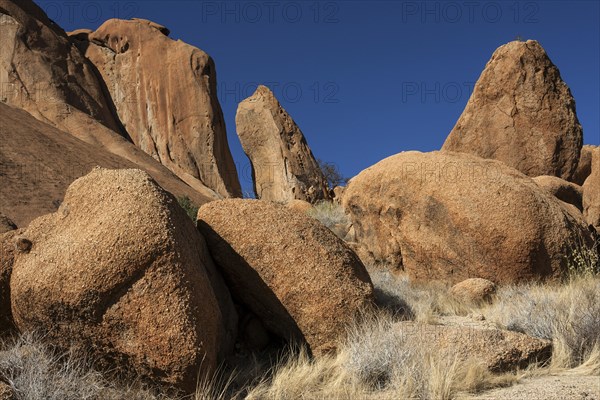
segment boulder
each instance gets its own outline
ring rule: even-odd
[[[570,244],[578,243],[580,237],[591,242],[590,233],[582,220],[566,210],[559,201],[544,191],[530,178],[498,161],[484,159],[466,154],[447,152],[405,152],[390,157],[363,171],[351,180],[344,194],[343,206],[351,218],[363,262],[370,264],[381,264],[394,271],[404,270],[414,279],[439,279],[454,283],[473,277],[484,278],[496,283],[504,283],[560,277],[568,265],[564,255],[569,253]]]
[[[17,229],[17,227],[11,219],[6,216],[1,212],[0,213],[0,234],[1,234]]]
[[[35,218],[55,211],[62,200],[69,185],[76,179],[86,174],[96,166],[115,169],[124,168],[142,168],[152,175],[161,186],[178,197],[188,196],[194,204],[202,204],[219,197],[207,188],[201,192],[189,186],[160,164],[129,143],[125,149],[126,154],[122,157],[101,146],[87,143],[36,119],[25,111],[10,107],[0,102],[0,186],[0,203],[5,214],[10,215],[17,225],[23,227]],[[140,153],[149,160],[137,159],[136,153]]]
[[[596,147],[593,151],[592,156],[591,171],[583,185],[583,210],[585,219],[588,224],[594,226],[596,230],[600,234],[600,147]]]
[[[295,199],[292,199],[286,204],[289,209],[305,214],[309,212],[309,211],[313,209],[313,206],[309,203],[307,201]]]
[[[2,85],[0,101],[13,107],[23,109],[39,120],[74,136],[89,145],[93,150],[101,148],[131,163],[137,168],[147,171],[160,185],[177,196],[188,195],[195,203],[200,204],[210,199],[221,198],[217,194],[191,175],[182,174],[178,177],[164,166],[130,142],[129,136],[115,112],[115,107],[107,89],[96,68],[70,40],[66,33],[57,25],[31,0],[0,0],[0,37],[2,50],[0,54],[0,81]],[[30,173],[33,168],[37,174],[45,173],[42,159],[32,165],[21,165]],[[13,126],[0,119],[2,135],[9,134]],[[28,145],[37,146],[35,142],[24,142]],[[16,213],[15,222],[21,226]],[[43,149],[36,157],[46,153]],[[78,176],[90,172],[86,170]]]
[[[145,172],[138,170],[108,170],[96,168],[89,174],[75,181],[68,189],[64,200],[57,212],[43,216],[31,222],[22,237],[31,244],[30,249],[16,252],[10,284],[12,312],[15,324],[21,332],[35,331],[44,333],[46,341],[61,349],[73,348],[97,360],[99,367],[143,377],[162,384],[176,387],[189,392],[194,391],[198,376],[215,372],[226,334],[225,318],[218,300],[227,294],[215,293],[211,283],[209,256],[201,236],[175,198],[164,191]]]
[[[260,200],[227,199],[208,203],[201,207],[198,213],[198,227],[207,240],[210,251],[216,263],[220,268],[234,298],[257,316],[268,330],[282,338],[297,342],[306,342],[314,354],[334,351],[340,338],[359,310],[371,304],[373,287],[365,268],[356,255],[328,229],[310,217],[291,210],[282,205]]]
[[[590,174],[591,173],[592,155],[594,151],[599,146],[589,145],[583,145],[580,156],[579,162],[576,170],[571,180],[575,184],[582,186],[585,181]]]
[[[267,87],[260,85],[254,94],[239,104],[236,115],[237,132],[244,150],[251,162],[256,198],[285,203],[293,199],[305,200],[313,204],[320,200],[329,199],[329,187],[317,161],[314,157],[302,132],[288,113],[284,110],[271,91]]]
[[[488,280],[479,278],[469,278],[451,287],[449,292],[456,298],[467,303],[476,303],[490,302],[493,296],[496,292],[496,285],[492,282]]]
[[[436,350],[443,357],[450,357],[452,362],[455,356],[457,361],[464,362],[470,359],[481,363],[489,370],[496,373],[512,371],[525,368],[530,364],[547,361],[552,353],[552,343],[549,341],[530,337],[524,334],[510,331],[497,329],[483,323],[472,321],[461,317],[459,321],[443,321],[439,324],[433,325],[411,322],[402,322],[397,324],[397,328],[405,335],[418,335],[422,346]]]
[[[540,187],[553,196],[566,203],[573,205],[580,211],[582,211],[582,201],[583,191],[581,186],[564,180],[554,176],[543,175],[533,178],[533,179]]]
[[[147,20],[139,19],[126,20],[110,19],[100,26],[97,30],[86,35],[77,30],[71,37],[97,69],[111,96],[116,112],[128,135],[137,146],[184,179],[188,176],[200,181],[223,197],[241,197],[241,189],[235,165],[229,149],[224,118],[217,96],[216,68],[213,60],[203,51],[186,43],[168,38],[169,30],[163,26]]]
[[[558,68],[553,64],[538,41],[529,40],[525,42],[514,41],[502,46],[495,51],[478,80],[465,109],[443,145],[443,150],[468,153],[482,157],[499,160],[530,176],[551,175],[570,180],[577,169],[582,143],[582,129],[576,114],[575,102],[568,87],[561,78]]]

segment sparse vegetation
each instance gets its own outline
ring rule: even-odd
[[[178,198],[178,202],[180,206],[184,209],[189,217],[195,222],[197,217],[199,207],[193,204],[191,200],[188,196],[183,196]]]
[[[571,243],[569,255],[567,257],[568,277],[570,278],[575,277],[600,275],[600,240],[597,240],[591,245],[586,244],[584,239],[580,237],[575,243]]]
[[[563,283],[508,285],[500,288],[492,304],[476,305],[461,303],[448,294],[448,286],[440,283],[416,284],[406,277],[374,268],[370,272],[374,282],[380,310],[363,314],[348,331],[348,336],[337,355],[312,358],[303,350],[288,350],[287,355],[267,364],[257,362],[234,374],[222,371],[217,377],[199,381],[195,400],[240,398],[257,399],[325,398],[340,399],[352,398],[369,399],[453,399],[471,393],[512,384],[525,377],[556,373],[567,370],[573,374],[600,375],[600,276],[578,275]],[[88,363],[75,360],[70,354],[55,355],[32,336],[26,335],[16,340],[3,341],[0,353],[0,380],[9,383],[19,399],[164,399],[171,398],[137,382],[127,385],[117,384],[91,368]],[[478,313],[500,327],[553,341],[554,353],[550,365],[533,367],[529,370],[500,374],[491,373],[475,360],[462,361],[451,353],[443,355],[436,349],[422,346],[421,338],[399,330],[395,324],[405,319],[434,323],[444,316],[466,315]]]
[[[140,382],[134,382],[129,385],[117,385],[102,374],[94,370],[88,362],[80,359],[69,353],[57,353],[44,345],[42,339],[34,335],[28,334],[15,339],[4,339],[0,344],[0,381],[4,382],[11,387],[15,400],[32,400],[36,399],[57,400],[102,399],[111,400],[123,399],[142,400],[158,400],[167,398],[150,389],[144,388]]]
[[[285,399],[290,398],[327,399],[452,399],[461,391],[474,391],[510,384],[518,378],[515,374],[494,375],[484,370],[480,364],[474,361],[458,362],[456,358],[442,356],[433,349],[424,348],[420,342],[420,338],[413,335],[407,335],[393,326],[397,320],[390,313],[380,313],[366,316],[357,325],[351,328],[346,343],[337,355],[311,359],[303,352],[296,356],[284,360],[276,366],[271,376],[266,378],[249,392],[248,399]]]
[[[331,229],[337,226],[349,224],[349,219],[340,205],[329,201],[320,201],[313,206],[313,208],[308,211],[309,216],[319,220],[322,224]]]
[[[344,185],[348,182],[349,179],[343,176],[336,165],[333,163],[327,162],[320,159],[316,159],[323,174],[326,179],[329,186],[332,189],[337,186]]]

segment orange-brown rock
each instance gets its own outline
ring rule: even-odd
[[[260,85],[254,94],[239,104],[236,115],[236,128],[244,151],[251,161],[256,198],[285,203],[293,199],[305,200],[311,203],[330,198],[328,184],[301,131],[289,114],[285,111],[273,94],[267,87]]]
[[[585,181],[591,172],[592,156],[593,151],[599,146],[589,145],[584,145],[582,148],[578,165],[576,170],[571,180],[575,184],[582,186]]]
[[[289,209],[305,214],[309,212],[309,211],[313,209],[313,206],[309,203],[308,202],[303,200],[293,199],[286,204]]]
[[[0,49],[0,81],[3,85],[0,95],[0,100],[13,106],[24,109],[42,121],[63,127],[69,118],[81,120],[69,122],[83,122],[87,117],[116,132],[123,133],[119,123],[112,111],[110,99],[105,95],[102,86],[95,73],[95,69],[69,40],[65,32],[47,17],[43,11],[32,0],[0,0]]]
[[[405,152],[387,158],[362,172],[351,180],[344,194],[343,206],[350,216],[361,249],[359,253],[365,263],[386,265],[393,270],[404,269],[412,277],[418,279],[439,279],[454,283],[473,277],[484,278],[496,283],[504,283],[547,278],[558,278],[566,268],[565,254],[569,254],[569,243],[575,243],[579,237],[589,240],[590,234],[582,219],[568,212],[559,201],[544,191],[530,178],[498,161],[482,159],[468,154],[445,152]]]
[[[573,205],[580,211],[582,211],[582,201],[583,191],[580,185],[569,182],[557,177],[553,176],[542,175],[534,178],[533,179],[540,187],[563,202]]]
[[[596,230],[600,233],[600,147],[596,147],[592,153],[591,171],[583,186],[583,208],[584,216],[588,224],[594,226]]]
[[[492,282],[486,279],[476,278],[469,278],[451,287],[449,291],[454,297],[462,301],[473,303],[491,302],[492,295],[496,293],[496,285]]]
[[[329,230],[310,217],[288,209],[284,206],[261,200],[226,199],[208,203],[201,207],[198,214],[198,227],[206,238],[213,258],[221,270],[233,296],[258,317],[270,331],[283,338],[308,344],[314,354],[336,350],[338,340],[345,334],[345,329],[360,309],[371,304],[373,288],[369,277],[363,265],[355,254]]]
[[[137,146],[185,180],[189,177],[198,180],[224,197],[242,197],[235,164],[229,150],[224,119],[217,96],[216,68],[213,60],[203,51],[183,42],[170,39],[168,29],[151,21],[139,19],[125,20],[112,19],[107,21],[93,33],[77,31],[71,36],[98,70],[107,87],[119,118],[129,136]]]
[[[443,145],[443,150],[464,152],[487,158],[500,160],[530,176],[551,175],[570,180],[577,168],[582,144],[582,129],[576,114],[575,102],[568,87],[561,78],[558,68],[553,64],[538,41],[529,40],[525,42],[515,41],[502,46],[495,51],[478,80],[465,109]]]
[[[0,101],[25,110],[38,119],[71,134],[89,145],[100,147],[130,162],[149,173],[166,189],[180,195],[182,191],[172,188],[181,184],[172,172],[131,143],[126,132],[116,114],[113,102],[104,83],[98,77],[98,72],[94,66],[69,39],[64,31],[48,18],[32,0],[0,0],[0,81],[2,85],[0,92]],[[181,178],[197,193],[188,196],[198,203],[204,202],[200,198],[220,198],[217,194],[191,175],[181,174]]]
[[[24,227],[35,218],[56,210],[63,198],[67,188],[74,180],[86,174],[96,166],[111,168],[143,168],[154,177],[161,186],[178,197],[187,196],[196,204],[202,204],[216,198],[216,194],[205,187],[206,192],[198,192],[179,179],[167,169],[132,145],[121,139],[121,149],[135,160],[139,152],[138,164],[116,155],[101,146],[89,144],[36,119],[26,112],[0,103],[0,209],[14,221],[17,226]]]
[[[30,250],[16,252],[10,284],[13,318],[20,332],[35,331],[45,333],[45,339],[61,349],[75,348],[86,352],[103,367],[124,371],[193,392],[199,374],[214,372],[224,333],[224,319],[204,261],[209,255],[193,223],[174,197],[164,191],[145,172],[138,170],[107,170],[98,168],[71,184],[58,211],[33,220],[21,236],[31,243]]]

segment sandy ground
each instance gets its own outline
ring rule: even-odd
[[[475,395],[460,397],[458,398],[462,400],[600,400],[600,376],[583,376],[560,375],[556,376],[547,376],[525,379],[518,384],[513,386],[489,391]]]

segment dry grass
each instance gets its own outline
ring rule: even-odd
[[[461,392],[468,391],[473,392],[489,388],[503,386],[513,383],[517,378],[515,374],[493,375],[475,361],[458,362],[456,357],[442,357],[433,349],[427,349],[420,345],[418,336],[407,335],[394,326],[397,321],[392,314],[381,313],[374,315],[364,316],[360,322],[350,329],[347,341],[337,355],[315,359],[310,359],[305,352],[290,357],[277,365],[270,375],[248,393],[248,399],[347,399],[351,398],[368,399],[451,399]]]
[[[453,399],[467,393],[473,393],[518,382],[521,378],[551,374],[600,375],[600,276],[591,274],[576,274],[563,283],[509,285],[500,288],[491,305],[464,304],[449,295],[447,285],[436,283],[417,285],[405,277],[393,275],[383,270],[372,270],[371,275],[376,288],[377,299],[381,309],[361,316],[348,330],[348,334],[337,355],[311,359],[304,350],[292,350],[271,363],[249,358],[241,370],[233,374],[223,372],[210,379],[200,380],[196,394],[190,399],[199,400],[240,398],[257,399]],[[95,371],[85,362],[78,361],[68,354],[55,355],[30,335],[11,341],[5,341],[0,352],[0,379],[11,384],[19,399],[165,399],[169,398],[137,382],[127,385],[119,385]],[[500,327],[553,341],[554,353],[550,366],[534,366],[525,371],[496,375],[474,360],[463,361],[451,354],[443,356],[435,349],[422,347],[419,336],[401,331],[397,323],[405,318],[434,323],[445,316],[463,315],[480,314]]]
[[[157,400],[166,398],[152,390],[144,388],[140,382],[133,382],[129,385],[116,385],[103,375],[93,369],[88,362],[75,357],[70,353],[58,354],[42,344],[42,340],[33,335],[24,335],[15,339],[6,339],[1,343],[0,360],[0,379],[11,387],[16,400],[31,400],[35,399],[58,400],[104,399],[109,400],[131,399],[136,400]]]
[[[487,318],[507,329],[522,332],[534,337],[552,340],[554,349],[551,367],[557,369],[567,369],[585,365],[590,369],[590,373],[600,374],[600,277],[587,275],[574,277],[565,283],[551,285],[533,284],[508,286],[500,288],[495,302],[483,311]]]
[[[479,311],[479,307],[459,301],[448,293],[448,285],[441,282],[433,282],[418,284],[412,282],[407,276],[392,274],[387,270],[379,268],[372,268],[369,272],[375,288],[376,301],[380,307],[398,313],[404,314],[406,318],[426,323],[434,323],[438,322],[439,317],[452,315],[465,316]]]
[[[308,212],[308,215],[318,220],[328,228],[333,230],[337,226],[349,224],[349,219],[340,205],[336,203],[328,201],[320,201],[313,206]]]

